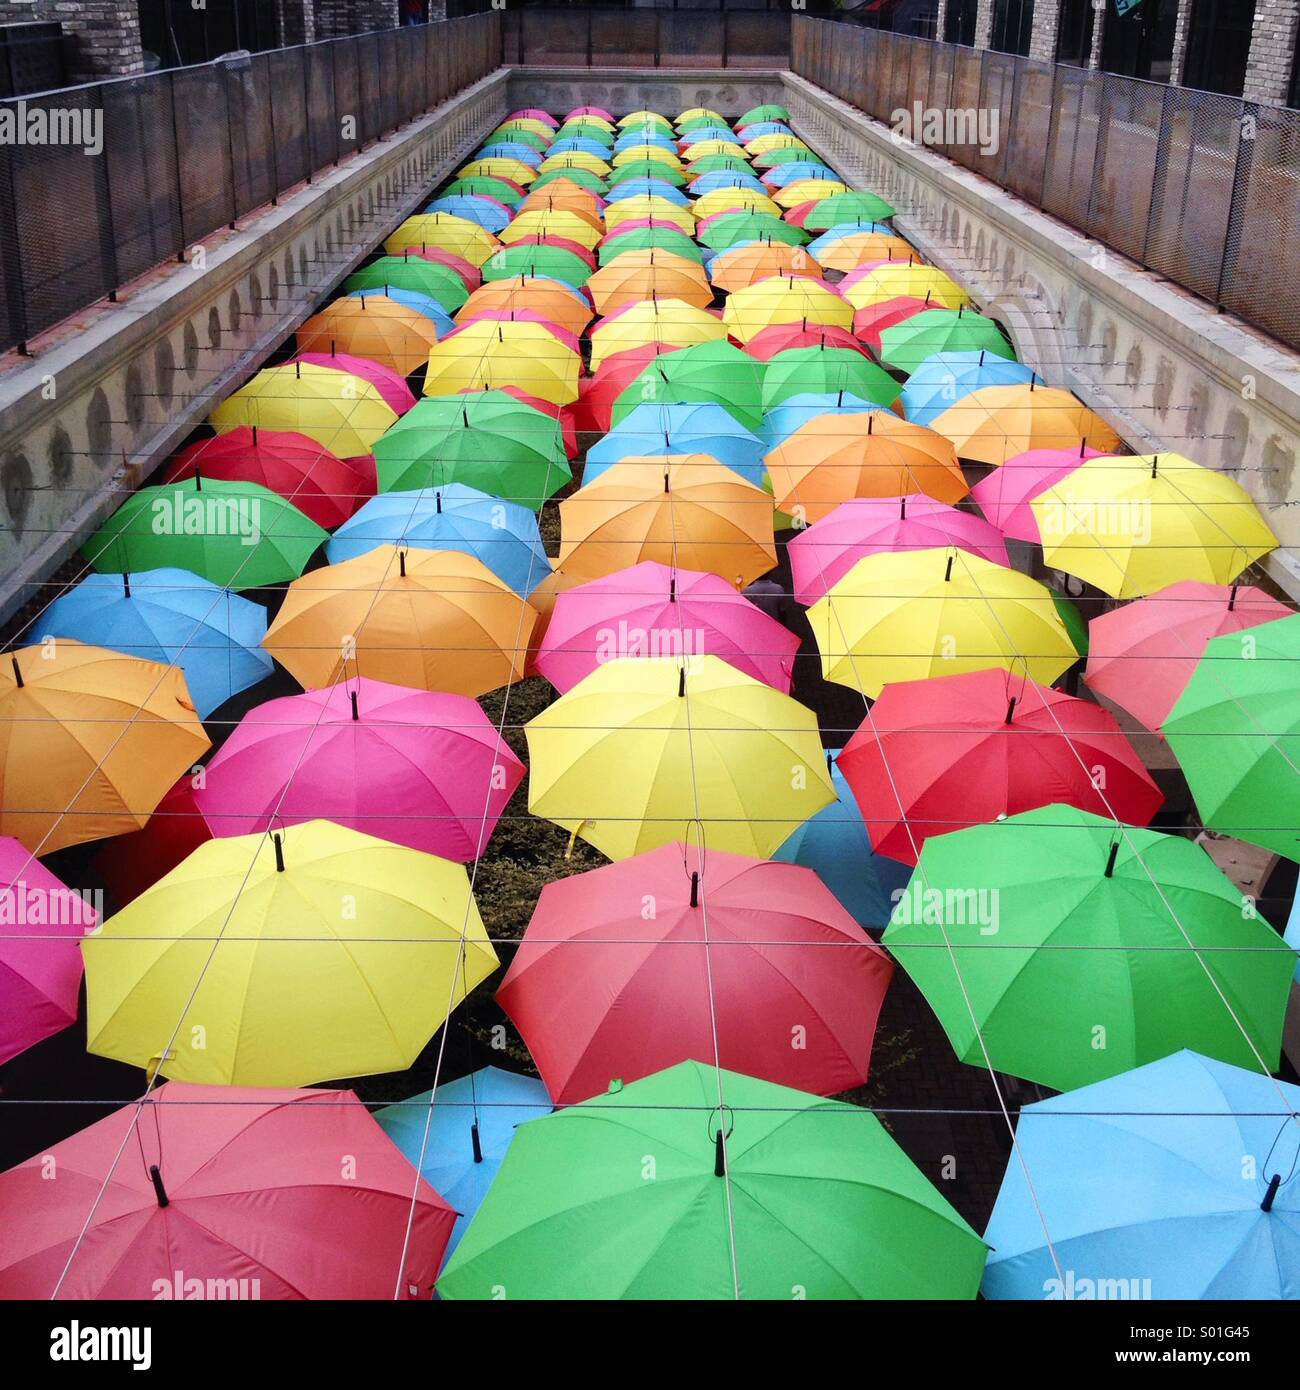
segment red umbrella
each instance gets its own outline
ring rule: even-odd
[[[364,472],[334,455],[313,439],[297,433],[242,426],[189,446],[178,455],[166,477],[168,483],[199,475],[215,480],[256,482],[288,499],[313,521],[329,530],[345,522],[374,491],[373,484],[367,487]]]
[[[860,309],[855,313],[853,329],[854,335],[879,356],[881,349],[880,334],[886,329],[930,307],[924,299],[902,296]]]
[[[846,348],[866,354],[861,342],[845,329],[832,325],[809,324],[805,322],[773,324],[751,337],[745,345],[745,351],[752,356],[766,362],[780,352],[792,349],[809,348]]]
[[[579,452],[576,434],[574,406],[570,405],[561,406],[544,398],[530,394],[515,386],[493,387],[546,414],[559,423],[561,427],[563,447],[569,460],[576,458]],[[477,387],[466,389],[458,394],[474,394],[486,388]]]
[[[574,405],[575,421],[578,429],[606,433],[612,428],[612,409],[617,398],[653,359],[662,353],[677,350],[667,343],[649,343],[605,358],[595,374],[581,379],[579,400]]]
[[[1084,446],[1079,449],[1036,449],[1012,457],[971,488],[971,494],[988,520],[1007,537],[1037,544],[1041,542],[1038,524],[1030,503],[1034,497],[1064,478],[1087,459],[1100,456],[1101,451]]]
[[[350,1090],[262,1090],[170,1083],[0,1175],[0,1298],[78,1300],[238,1299],[356,1299],[429,1298],[457,1214],[414,1169]]]
[[[1292,615],[1291,610],[1259,588],[1245,585],[1220,586],[1196,581],[1183,581],[1098,616],[1089,624],[1089,655],[1084,677],[1090,688],[1126,710],[1150,730],[1158,730],[1178,700],[1210,639]]]
[[[369,359],[341,353],[303,353],[291,360],[311,364],[350,374],[370,383],[395,413],[402,415],[414,407],[416,400],[405,379],[390,367]]]
[[[402,252],[403,256],[418,256],[433,263],[444,265],[453,270],[463,279],[467,289],[471,292],[482,284],[482,271],[470,261],[454,253],[433,247],[409,248]],[[523,190],[519,188],[521,195]]]
[[[1097,705],[996,669],[887,685],[837,760],[861,810],[874,850],[910,865],[926,838],[1054,804],[1063,804],[1137,825],[1147,825],[1164,799],[1111,714]]]
[[[196,848],[213,837],[195,801],[191,774],[187,773],[174,784],[141,829],[106,841],[92,862],[119,907],[124,907],[183,861]]]
[[[605,1092],[614,1078],[629,1082],[690,1058],[814,1093],[833,1094],[865,1081],[877,1018],[892,975],[892,960],[857,925],[812,870],[712,850],[702,859],[692,847],[673,845],[546,885],[497,999],[520,1031],[554,1102],[567,1105]]]

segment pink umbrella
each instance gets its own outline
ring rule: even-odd
[[[795,599],[807,606],[815,603],[863,557],[878,553],[955,546],[1006,567],[1010,563],[1001,533],[982,518],[922,495],[903,498],[855,498],[840,504],[832,512],[795,536],[788,546]]]
[[[1089,655],[1084,678],[1089,687],[1129,712],[1146,727],[1157,732],[1182,693],[1210,639],[1292,615],[1291,610],[1259,588],[1243,585],[1221,586],[1195,581],[1182,581],[1096,617],[1089,625]]]
[[[847,273],[837,286],[841,293],[845,293],[862,280],[879,268],[893,264],[906,264],[911,263],[911,258],[905,262],[902,258],[890,258],[886,257],[862,263]]]
[[[216,836],[227,837],[323,818],[402,845],[465,863],[479,857],[525,770],[475,701],[458,695],[422,691],[362,678],[345,683],[267,702],[248,712],[206,769],[205,787],[196,792],[196,802]]]
[[[1065,477],[1088,458],[1098,457],[1101,452],[1085,447],[1081,451],[1045,449],[1032,450],[1011,458],[972,487],[971,494],[990,523],[1009,538],[1037,544],[1041,539],[1036,519],[1029,504],[1033,498]]]
[[[402,252],[403,256],[418,256],[431,262],[444,265],[456,272],[464,280],[467,290],[472,291],[482,284],[481,270],[465,258],[439,248],[423,247],[418,249],[408,248]]]
[[[247,1089],[169,1083],[0,1175],[0,1298],[77,1300],[344,1299],[429,1299],[457,1214],[415,1170],[351,1091]]]
[[[564,346],[576,354],[580,352],[580,344],[576,335],[552,322],[542,313],[529,309],[480,309],[459,322],[458,327],[443,338],[443,342],[451,341],[473,322],[487,320],[497,322],[525,322],[541,324]]]
[[[395,413],[402,415],[414,407],[416,401],[404,378],[387,366],[365,358],[339,353],[303,353],[291,360],[344,372],[369,382]]]
[[[611,113],[603,108],[591,105],[586,105],[575,108],[568,113],[566,120],[585,115],[592,115],[612,123],[615,119]]]
[[[50,873],[17,839],[3,836],[0,840],[0,1064],[76,1022],[83,965],[77,939],[91,932],[98,923],[98,914],[81,895]]]
[[[735,668],[788,694],[799,638],[754,605],[726,581],[713,574],[670,568],[656,562],[645,562],[568,590],[558,596],[536,663],[537,670],[563,694],[604,662],[617,657],[704,655],[719,656]]]

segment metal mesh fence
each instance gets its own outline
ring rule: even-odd
[[[623,68],[676,67],[777,67],[786,65],[790,53],[791,16],[783,10],[767,10],[611,9],[592,7],[555,9],[542,8],[508,9],[504,17],[503,53],[505,62],[529,67],[581,66]]]

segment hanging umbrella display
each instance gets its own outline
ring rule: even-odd
[[[453,338],[435,346],[428,355],[428,369],[424,389],[427,396],[446,396],[474,388],[493,389],[513,384],[560,406],[576,399],[582,359],[556,339],[543,324],[521,321],[505,323],[476,319],[464,325]]]
[[[926,359],[940,353],[984,350],[1008,359],[1016,359],[1015,351],[994,322],[972,311],[931,308],[922,301],[924,308],[886,327],[876,324],[879,353],[886,365],[906,373],[915,372]],[[857,333],[870,342],[860,325]],[[910,301],[912,297],[902,295],[901,299]]]
[[[819,1094],[834,1094],[865,1083],[877,1019],[894,967],[809,869],[710,850],[706,857],[684,844],[669,844],[657,850],[546,885],[496,999],[526,1042],[552,1100],[567,1106],[607,1092],[612,1081],[627,1083],[687,1060],[712,1063]],[[791,1048],[790,1018],[800,1019],[805,1046]],[[649,921],[641,909],[648,897],[656,906]]]
[[[375,290],[386,292],[391,287],[423,293],[433,299],[449,314],[454,314],[466,301],[469,291],[462,277],[449,267],[413,254],[382,256],[352,274],[344,283],[344,291]]]
[[[763,365],[725,340],[716,340],[656,355],[615,399],[611,414],[612,427],[619,427],[643,405],[714,403],[728,411],[743,427],[756,432],[763,424],[762,393]],[[639,419],[645,419],[648,413],[643,411]]]
[[[541,317],[575,335],[581,334],[592,319],[591,305],[564,283],[535,276],[518,276],[487,283],[472,293],[466,304],[457,314],[457,323],[463,325],[474,320],[480,313],[495,312],[510,313],[519,310],[532,310]]]
[[[889,406],[899,397],[900,385],[887,372],[864,356],[860,350],[828,346],[783,349],[770,359],[765,373],[763,399],[764,409],[770,411],[789,397],[802,394],[828,394],[847,392],[882,406]]]
[[[1019,386],[1039,382],[1036,373],[1024,365],[985,351],[937,354],[924,362],[912,373],[903,389],[901,403],[907,418],[929,426],[951,406],[974,392],[990,386]]]
[[[894,216],[895,210],[885,201],[878,196],[868,192],[853,192],[838,195],[820,202],[805,220],[805,226],[810,230],[824,231],[830,228],[861,223],[876,223],[885,221]]]
[[[209,765],[194,800],[216,836],[229,837],[276,830],[320,818],[399,844],[463,863],[480,857],[525,770],[475,701],[463,696],[421,691],[363,678],[267,702],[246,713]]]
[[[302,323],[297,330],[297,347],[303,354],[341,351],[376,361],[405,377],[422,365],[430,349],[438,343],[438,326],[421,312],[402,303],[396,290],[392,296],[376,291],[357,297],[348,296],[338,299]]]
[[[729,294],[722,317],[734,338],[743,343],[774,324],[827,325],[849,330],[853,320],[853,309],[830,287],[821,281],[802,276],[775,276]]]
[[[414,406],[415,399],[405,378],[389,367],[369,359],[356,357],[345,353],[300,353],[292,359],[290,365],[299,363],[328,369],[365,382],[374,387],[385,403],[399,416]]]
[[[953,310],[959,309],[971,303],[970,295],[948,275],[937,268],[908,261],[882,265],[866,269],[848,285],[844,286],[844,297],[856,308],[863,308],[899,297],[923,299],[936,307]]]
[[[644,300],[669,299],[703,309],[712,302],[713,292],[701,267],[692,261],[655,247],[646,250],[629,252],[607,263],[591,277],[587,287],[599,314],[609,315],[626,306]]]
[[[937,1013],[959,1058],[1061,1090],[1086,1085],[1188,1047],[1238,1065],[1276,1067],[1295,958],[1266,921],[1243,914],[1241,894],[1199,845],[1183,837],[1127,826],[1065,805],[1056,805],[930,839],[883,940]]]
[[[1031,372],[1029,384],[987,385],[971,391],[939,412],[928,415],[928,424],[951,440],[961,457],[998,466],[1031,450],[1073,451],[1090,448],[1108,453],[1118,452],[1123,445],[1113,429],[1069,391],[1037,385]]]
[[[1032,450],[1009,458],[1000,466],[972,486],[971,495],[987,519],[1009,538],[1040,545],[1042,539],[1030,503],[1034,497],[1051,485],[1064,479],[1085,459],[1099,456],[1099,451],[1085,447],[1071,450]]]
[[[118,907],[125,906],[212,836],[194,800],[194,784],[197,774],[190,770],[180,776],[166,793],[141,828],[105,841],[95,854],[92,863]]]
[[[707,227],[699,233],[699,239],[704,245],[717,250],[726,250],[746,242],[781,242],[793,246],[802,246],[809,239],[806,232],[772,214],[759,211],[742,211],[720,215],[711,221]]]
[[[879,553],[860,560],[807,613],[821,655],[823,676],[875,698],[886,684],[998,667],[1047,686],[1073,665],[1078,655],[1059,617],[1050,590],[1029,576],[953,547],[906,553]]]
[[[632,303],[616,313],[597,322],[590,331],[592,371],[596,371],[607,356],[651,342],[663,343],[678,347],[725,339],[727,330],[722,321],[705,310],[674,299]]]

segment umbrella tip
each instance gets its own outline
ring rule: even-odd
[[[1117,838],[1111,844],[1104,877],[1112,878],[1119,848],[1119,842]]]
[[[156,1196],[157,1204],[161,1209],[169,1206],[170,1200],[165,1188],[159,1166],[155,1164],[149,1167],[149,1174]]]
[[[1011,725],[1013,721],[1014,713],[1017,702],[1017,698],[1013,697],[1009,700],[1005,720],[1006,725]]]
[[[471,1140],[473,1159],[476,1164],[480,1164],[484,1161],[479,1128],[477,1121],[474,1121],[471,1125]]]
[[[399,572],[401,578],[406,578],[406,552],[404,550],[399,553]]]
[[[1229,599],[1227,607],[1229,612],[1234,611],[1239,585],[1235,582],[1231,587]]]
[[[123,572],[122,577],[123,589],[124,597],[129,598],[131,597],[130,577],[129,572]]]
[[[351,715],[353,721],[359,721],[359,709],[358,694],[356,690],[350,691]]]
[[[12,656],[11,661],[16,684],[18,688],[23,688],[25,683],[18,660],[16,656]]]
[[[693,908],[699,908],[699,871],[693,871],[691,875],[691,887],[690,906]]]
[[[679,682],[678,697],[682,699],[685,695],[686,670],[684,665],[679,670]]]
[[[1265,1212],[1271,1211],[1274,1203],[1275,1197],[1281,1183],[1281,1173],[1275,1173],[1270,1180],[1266,1194],[1260,1205],[1260,1209]]]
[[[955,556],[955,552],[950,552],[947,559],[945,574],[945,582],[950,582]]]
[[[725,1141],[723,1131],[720,1127],[715,1136],[715,1177],[726,1177],[726,1164]]]
[[[278,832],[273,835],[273,841],[276,864],[276,871],[282,874],[285,870],[285,864],[283,854],[282,837]]]

